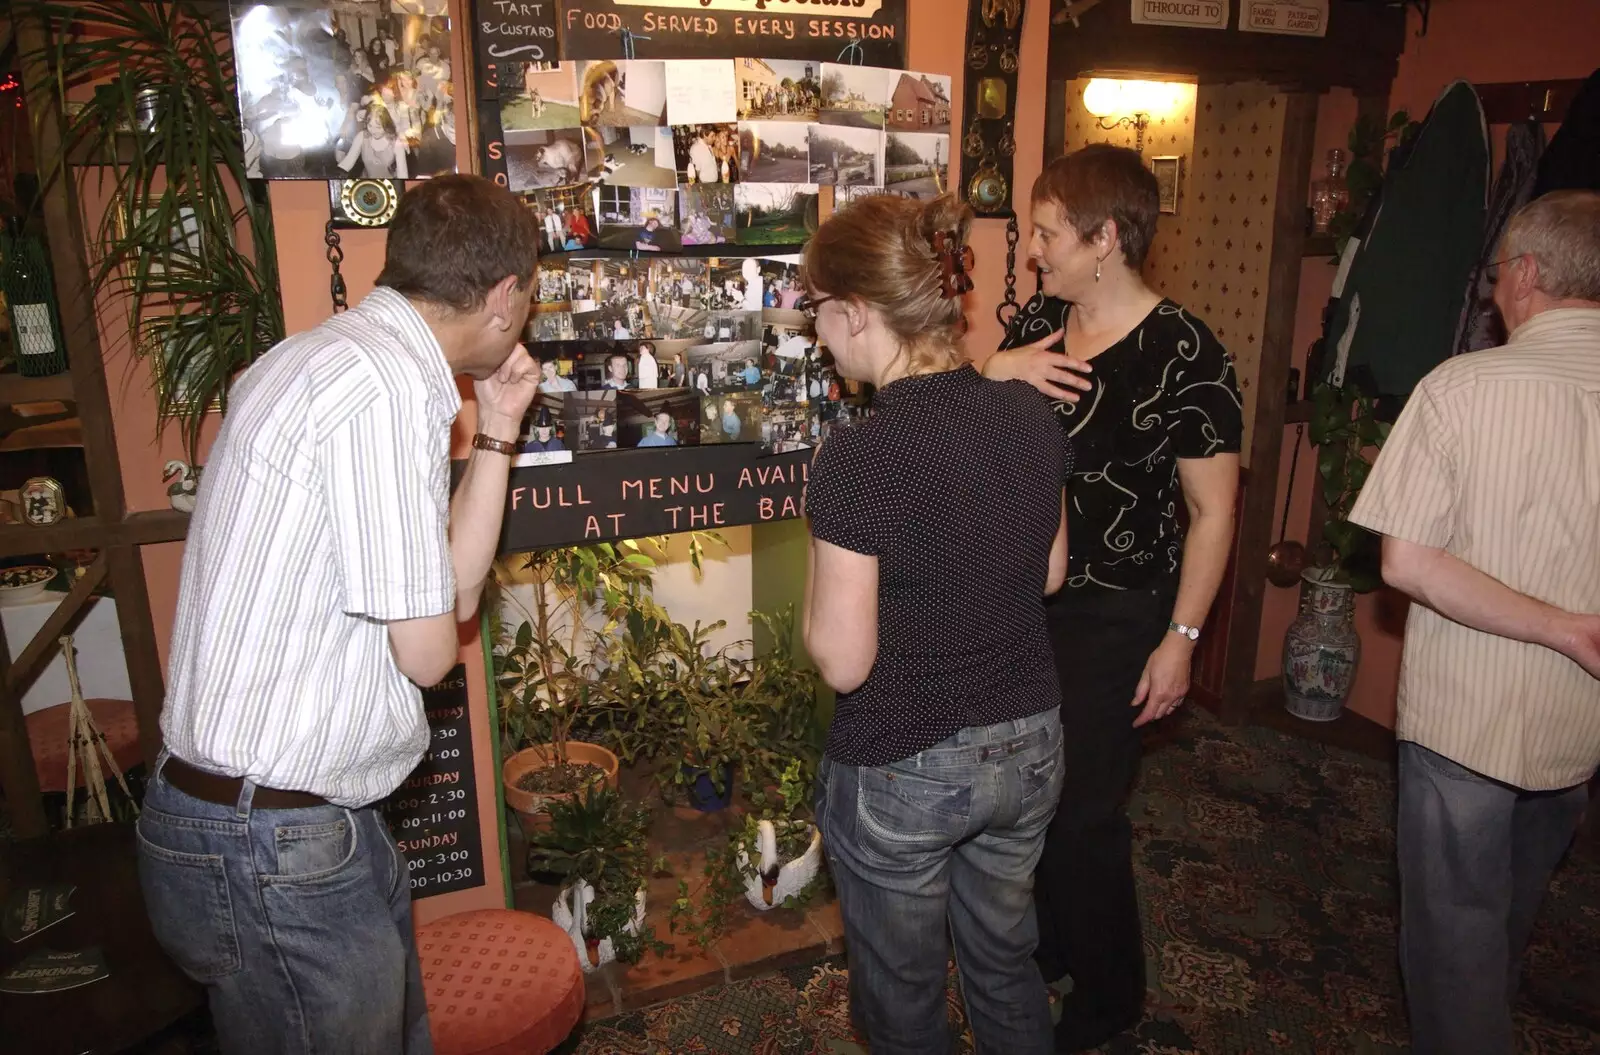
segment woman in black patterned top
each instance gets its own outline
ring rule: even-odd
[[[1172,713],[1188,691],[1192,652],[1223,577],[1231,547],[1242,430],[1241,399],[1231,359],[1204,322],[1149,289],[1139,275],[1159,216],[1157,182],[1135,151],[1097,144],[1050,163],[1034,185],[1030,252],[1043,288],[1014,319],[1002,348],[983,365],[987,377],[1025,380],[1052,399],[1059,423],[1071,438],[1076,462],[1068,483],[1069,562],[1067,584],[1048,611],[1060,683],[1067,777],[1037,873],[1035,895],[1041,935],[1038,958],[1045,979],[1073,978],[1055,1034],[1058,1051],[1090,1050],[1140,1021],[1145,990],[1144,964],[1126,799],[1138,773],[1141,726]],[[1180,501],[1188,513],[1187,533],[1178,522]]]
[[[852,1011],[877,1055],[921,1055],[952,1050],[946,1010],[949,945],[953,938],[968,1014],[980,1051],[1049,1055],[1053,1046],[1046,988],[1032,957],[1037,939],[1031,882],[1062,782],[1058,680],[1052,663],[1044,601],[1065,579],[1067,552],[1062,480],[1071,469],[1069,443],[1040,394],[1024,383],[987,381],[965,360],[959,283],[951,282],[971,213],[951,197],[924,202],[879,195],[849,205],[821,226],[807,246],[803,268],[810,312],[841,376],[877,387],[872,416],[832,432],[816,454],[805,499],[811,537],[804,639],[825,681],[840,693],[818,782],[816,815],[840,904],[849,958]]]

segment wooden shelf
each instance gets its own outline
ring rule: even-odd
[[[64,448],[80,448],[84,447],[82,424],[77,416],[63,418],[45,418],[41,424],[21,427],[6,435],[0,442],[0,452]]]
[[[144,545],[183,540],[186,536],[190,517],[185,513],[170,509],[133,513],[121,522],[109,525],[96,516],[68,518],[54,525],[0,524],[0,558],[76,549],[99,549],[114,545]]]
[[[1303,253],[1304,258],[1321,257],[1331,259],[1335,257],[1336,244],[1333,236],[1325,234],[1313,234],[1306,237]]]
[[[0,373],[0,404],[11,405],[35,402],[75,402],[72,378],[69,372],[46,377],[28,377],[12,372]]]

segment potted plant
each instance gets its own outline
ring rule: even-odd
[[[621,623],[635,610],[655,610],[648,592],[656,559],[636,541],[622,541],[539,551],[529,555],[523,569],[531,574],[531,601],[510,645],[495,655],[497,685],[506,695],[501,732],[511,752],[501,765],[506,802],[524,816],[536,816],[551,799],[569,797],[600,780],[615,788],[619,763],[615,753],[600,745],[571,738],[574,722],[595,693],[598,657]],[[512,590],[501,587],[501,596],[520,607]]]
[[[50,41],[42,51],[23,54],[24,63],[48,66],[47,82],[64,112],[69,99],[83,105],[63,121],[58,154],[41,162],[45,179],[73,178],[73,165],[116,159],[115,165],[96,165],[93,180],[107,207],[96,223],[85,217],[91,297],[125,297],[132,354],[153,356],[159,427],[178,420],[193,465],[205,415],[223,407],[232,377],[285,336],[276,250],[267,181],[247,178],[227,10],[197,3],[118,0],[70,3],[27,0],[17,14],[44,24]]]
[[[1338,387],[1322,384],[1316,387],[1310,429],[1310,441],[1318,450],[1318,469],[1327,511],[1318,563],[1304,571],[1299,613],[1285,634],[1282,665],[1287,709],[1296,716],[1315,721],[1337,720],[1354,684],[1362,645],[1354,624],[1354,596],[1381,586],[1379,539],[1348,519],[1376,455],[1391,427],[1374,416],[1374,400],[1353,385]]]
[[[706,627],[697,624],[691,629],[673,623],[668,629],[661,661],[672,689],[671,710],[663,726],[667,733],[666,763],[657,773],[664,790],[681,790],[692,807],[708,813],[728,807],[734,791],[733,770],[757,747],[757,728],[751,712],[754,700],[745,664],[729,657],[730,646],[712,651],[708,639],[727,624],[720,620]]]
[[[529,835],[529,869],[559,875],[562,882],[550,916],[573,942],[585,972],[613,961],[636,962],[644,952],[663,948],[645,921],[646,884],[653,869],[647,840],[651,811],[642,805],[627,803],[618,792],[602,784],[590,783],[580,796],[546,802],[549,825]]]

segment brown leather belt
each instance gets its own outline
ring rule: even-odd
[[[160,772],[161,777],[177,789],[197,799],[230,807],[237,804],[244,782],[242,778],[221,776],[197,768],[169,754]],[[308,792],[280,790],[258,785],[252,795],[252,809],[296,809],[329,805],[328,800]]]

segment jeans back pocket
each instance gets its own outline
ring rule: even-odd
[[[201,833],[161,821],[163,816],[148,808],[137,823],[140,884],[152,929],[160,945],[184,972],[199,983],[214,982],[240,969],[241,955],[223,854],[183,852],[161,844],[193,845]]]

